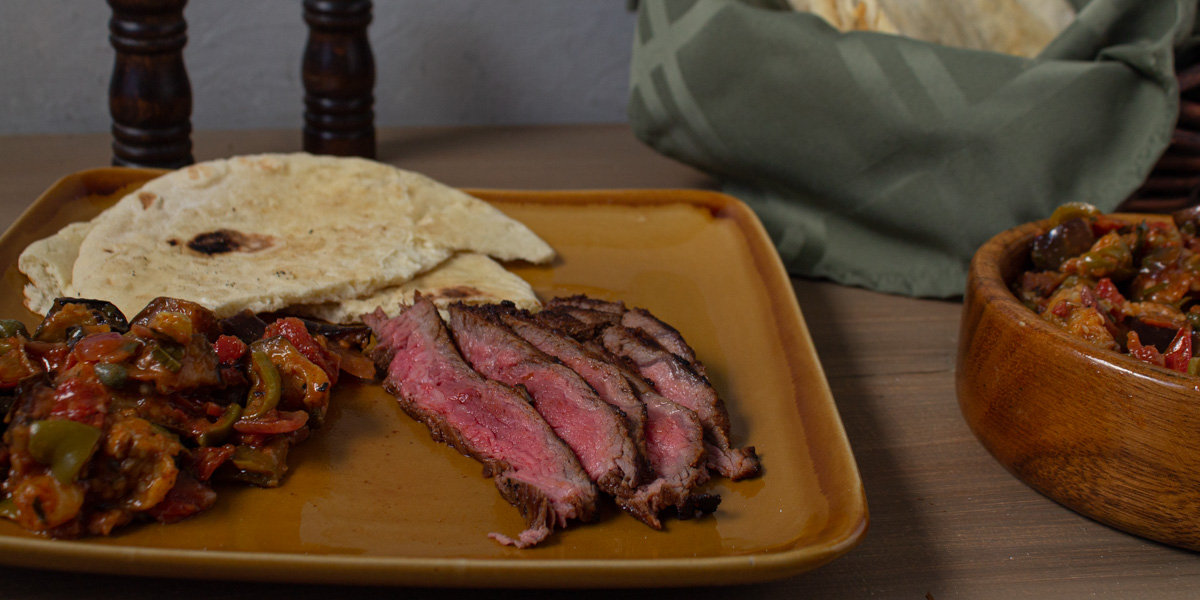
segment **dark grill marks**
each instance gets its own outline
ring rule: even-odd
[[[409,415],[428,426],[435,441],[444,442],[483,463],[485,476],[492,477],[503,498],[519,508],[529,527],[515,539],[499,534],[489,534],[502,543],[528,548],[546,538],[555,527],[564,527],[569,519],[592,520],[597,510],[597,492],[571,451],[518,392],[502,384],[484,379],[466,364],[454,346],[432,302],[419,296],[413,306],[389,320],[382,311],[363,317],[379,339],[374,358],[387,373],[383,384]]]
[[[568,316],[580,322],[571,333],[577,337],[592,335],[601,342],[607,350],[630,361],[636,370],[653,384],[659,394],[696,412],[704,426],[708,453],[708,466],[722,475],[737,480],[758,475],[762,468],[753,447],[738,449],[730,447],[730,425],[727,409],[705,376],[703,366],[678,332],[643,309],[628,310],[621,302],[610,302],[579,296],[552,299],[544,312],[558,315],[550,318],[564,319]]]
[[[633,308],[623,313],[621,317],[621,324],[632,329],[639,330],[646,334],[663,348],[687,362],[698,375],[706,378],[706,372],[704,366],[697,358],[693,350],[684,340],[681,334],[674,328],[658,319],[643,308]]]
[[[581,375],[597,392],[600,398],[624,412],[631,432],[648,462],[654,478],[641,486],[632,499],[617,500],[621,506],[652,527],[661,528],[659,513],[670,507],[676,508],[678,514],[686,518],[715,509],[720,497],[696,494],[697,487],[707,481],[701,425],[694,413],[662,398],[642,380],[638,395],[628,378],[641,379],[618,364],[602,348],[598,351],[540,325],[535,317],[516,311],[507,311],[501,316],[514,332]]]
[[[521,386],[529,392],[534,407],[575,453],[586,472],[600,488],[622,502],[632,498],[643,477],[642,459],[620,412],[600,399],[590,385],[574,371],[553,359],[510,330],[502,321],[499,307],[466,307],[460,303],[449,306],[449,328],[462,354],[475,370],[486,377],[514,386]]]
[[[658,478],[639,489],[639,497],[656,514],[669,507],[674,507],[678,516],[683,520],[714,512],[721,501],[718,495],[697,493],[698,487],[709,480],[702,425],[696,413],[661,396],[639,375],[621,366],[621,370],[630,386],[647,407],[646,435],[649,461]]]
[[[731,447],[729,418],[725,405],[705,378],[695,373],[684,360],[667,351],[642,332],[622,326],[611,326],[601,333],[600,341],[610,352],[628,359],[640,374],[653,383],[655,390],[664,397],[695,411],[704,427],[705,439],[708,452],[708,466],[719,473],[736,481],[759,474],[761,467],[753,447],[737,449]]]
[[[596,392],[600,399],[617,409],[624,417],[630,436],[641,454],[645,455],[644,431],[646,420],[646,407],[633,393],[623,376],[616,367],[583,346],[580,342],[541,324],[529,313],[510,307],[504,307],[497,312],[502,321],[515,333],[541,351],[558,360],[581,376]]]
[[[594,328],[602,324],[611,325],[618,323],[635,330],[640,330],[665,349],[688,363],[697,374],[706,376],[705,368],[678,330],[654,316],[647,310],[640,308],[627,309],[623,302],[610,302],[577,295],[552,299],[546,306],[552,311],[556,310],[571,315]],[[589,333],[583,330],[584,336]]]

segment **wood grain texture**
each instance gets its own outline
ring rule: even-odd
[[[1026,309],[1006,287],[1027,266],[1029,245],[1045,224],[1029,224],[1001,234],[980,248],[970,268],[966,295],[957,373],[958,398],[966,421],[997,460],[1025,482],[1070,508],[1126,531],[1190,549],[1200,549],[1200,413],[1200,386],[1196,378],[1145,364],[1072,337]]]
[[[769,583],[700,592],[749,599],[832,598],[988,599],[1035,598],[1195,598],[1200,591],[1200,561],[1196,554],[1124,533],[1073,512],[1025,485],[994,460],[970,431],[958,408],[954,386],[962,303],[897,297],[806,279],[792,281],[857,459],[872,515],[865,541],[847,555],[807,574]],[[464,187],[527,188],[711,187],[714,183],[704,175],[659,156],[637,142],[625,126],[380,129],[379,159]],[[6,598],[76,598],[83,589],[93,598],[145,599],[214,597],[303,600],[348,597],[389,600],[400,594],[407,598],[534,599],[562,597],[552,591],[358,588],[158,579],[0,568]],[[108,135],[0,137],[0,219],[6,226],[33,198],[63,174],[108,163]],[[296,131],[200,132],[194,136],[198,161],[238,153],[297,150],[301,143]],[[621,590],[622,598],[695,599],[696,589]],[[583,600],[612,599],[615,591],[572,591],[571,596]]]
[[[116,166],[178,168],[192,163],[191,129],[192,93],[183,58],[183,49],[187,41],[187,26],[183,12],[187,0],[107,0],[114,13],[109,23],[111,45],[115,51],[115,60],[109,88],[109,105],[112,118],[112,164]]]
[[[376,157],[376,133],[374,123],[374,89],[376,76],[374,58],[368,37],[368,27],[372,18],[372,0],[305,0],[303,4],[305,21],[309,30],[302,63],[302,78],[305,91],[304,102],[304,149],[310,153],[371,158]]]
[[[1141,186],[1116,209],[1121,212],[1144,212],[1167,213],[1196,204],[1200,199],[1200,110],[1200,64],[1178,66],[1177,79],[1179,90],[1179,116],[1170,143]]]

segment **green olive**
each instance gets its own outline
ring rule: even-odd
[[[98,379],[106,386],[113,389],[120,389],[126,385],[128,374],[126,367],[120,364],[104,363],[97,363],[93,367]]]
[[[19,335],[28,338],[29,336],[25,325],[23,322],[13,319],[0,319],[0,337],[8,338]]]
[[[1082,202],[1070,202],[1057,207],[1050,218],[1050,225],[1053,227],[1075,218],[1086,218],[1100,215],[1101,211],[1096,207],[1090,204]]]

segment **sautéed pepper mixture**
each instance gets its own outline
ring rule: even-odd
[[[1099,347],[1125,353],[1150,364],[1195,375],[1200,374],[1200,359],[1192,355],[1200,337],[1200,208],[1189,208],[1173,214],[1171,220],[1130,222],[1107,217],[1090,205],[1074,203],[1059,208],[1050,219],[1049,228],[1034,238],[1029,255],[1034,268],[1021,274],[1012,285],[1015,296],[1044,319],[1065,329],[1069,333]]]
[[[323,422],[332,389],[342,371],[363,378],[374,378],[374,365],[360,352],[370,339],[366,327],[336,327],[285,316],[268,322],[248,312],[221,321],[198,303],[158,297],[129,322],[114,305],[103,301],[60,298],[31,336],[21,321],[0,320],[0,399],[7,404],[0,465],[7,474],[0,488],[0,514],[36,533],[57,539],[109,534],[116,528],[135,521],[175,522],[203,511],[215,502],[214,480],[235,480],[265,487],[278,486],[287,471],[287,452]]]

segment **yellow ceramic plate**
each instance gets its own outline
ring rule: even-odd
[[[595,524],[573,524],[534,549],[504,548],[485,536],[490,532],[518,533],[524,526],[518,511],[502,500],[477,463],[432,440],[424,427],[409,419],[377,385],[348,383],[335,392],[326,426],[290,455],[291,473],[279,489],[219,487],[217,505],[201,515],[174,525],[137,524],[110,538],[67,541],[38,539],[8,521],[0,522],[0,562],[12,565],[115,573],[304,582],[447,586],[598,587],[730,584],[784,577],[822,565],[853,548],[866,532],[868,518],[863,489],[844,431],[785,271],[755,215],[738,200],[709,191],[472,192],[530,226],[557,249],[561,257],[549,267],[511,266],[543,297],[582,293],[646,308],[678,328],[693,345],[732,414],[734,442],[757,447],[766,471],[760,478],[734,483],[718,477],[707,488],[724,499],[715,515],[691,521],[669,520],[659,532],[610,507]],[[102,168],[69,176],[48,189],[0,240],[0,255],[8,266],[0,292],[0,314],[39,321],[21,305],[22,276],[14,265],[22,248],[71,221],[88,219],[158,172]]]

